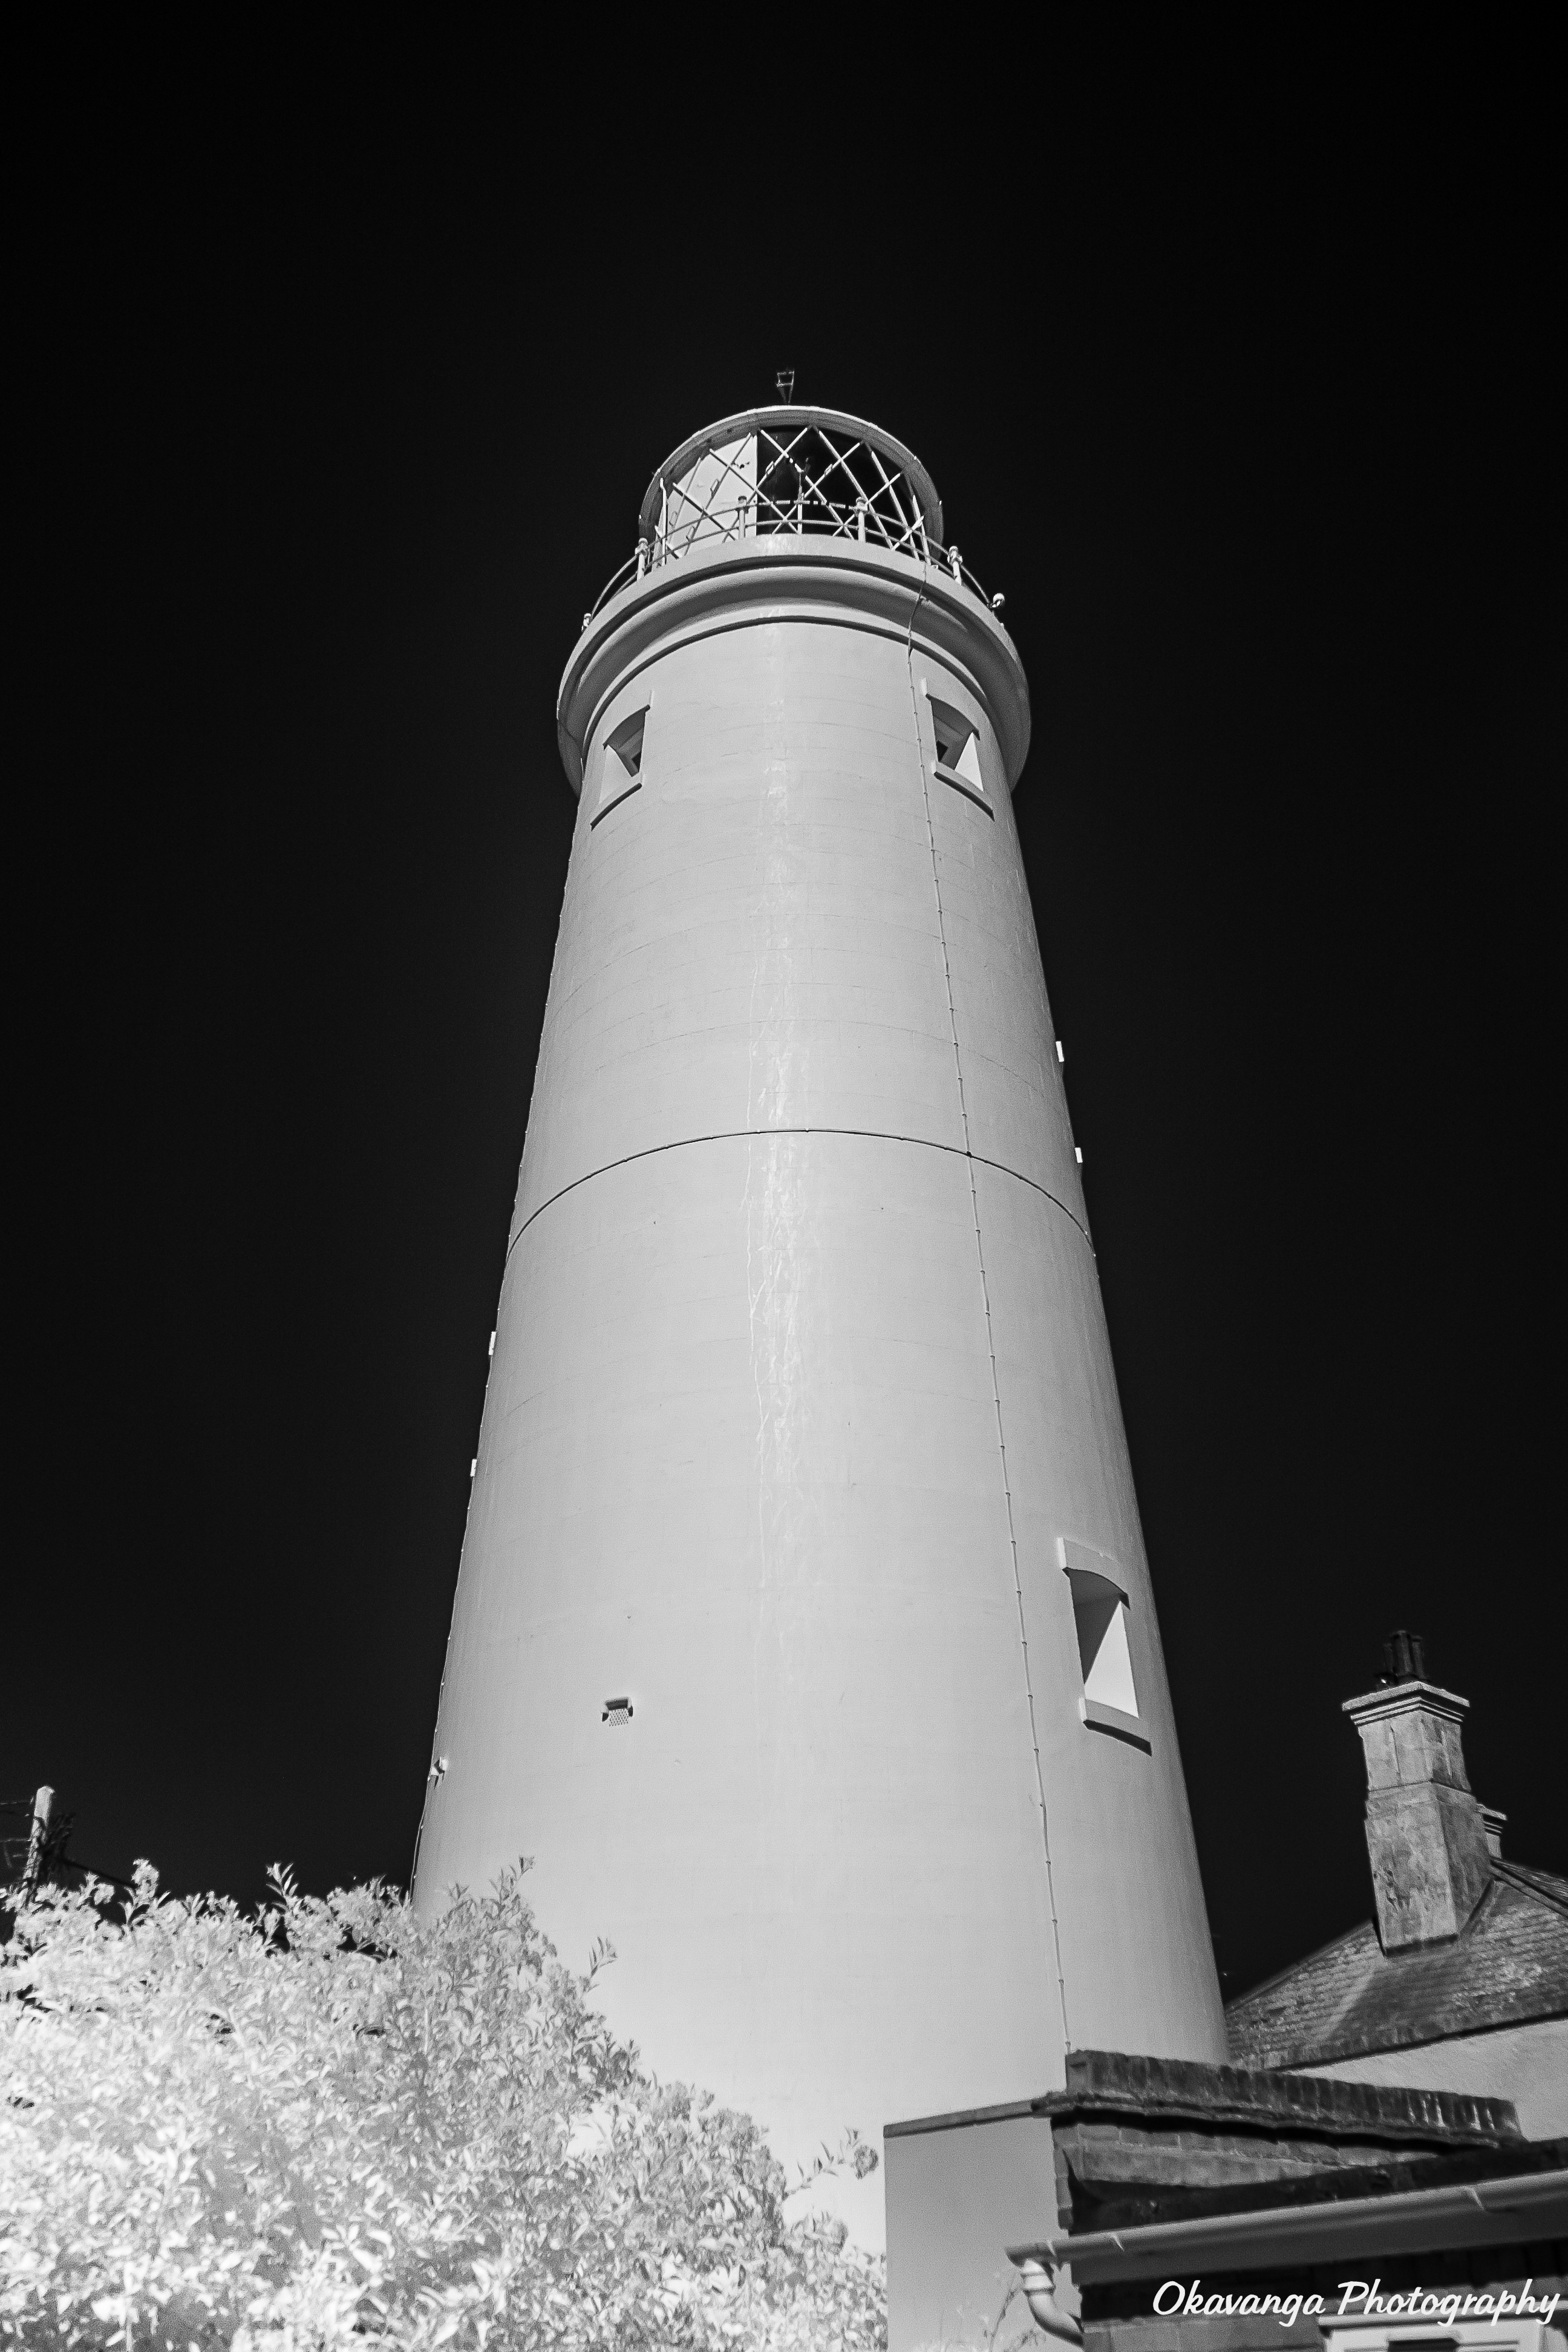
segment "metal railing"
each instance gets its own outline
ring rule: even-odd
[[[658,552],[657,543],[640,539],[635,551],[609,578],[592,608],[583,614],[582,629],[586,630],[607,604],[622,589],[668,564],[679,562],[686,550]],[[921,549],[906,551],[970,589],[1000,622],[1005,599],[1000,593],[989,596],[955,546],[943,548],[922,532]],[[859,539],[859,534],[836,528],[832,522],[815,520],[807,513],[798,534]],[[738,544],[745,537],[795,535],[776,525],[763,527],[762,533],[734,530],[721,536]],[[703,543],[711,543],[721,535],[712,531],[703,535]]]

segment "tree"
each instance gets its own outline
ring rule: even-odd
[[[789,2217],[786,2179],[754,2123],[682,2084],[658,2083],[593,2004],[605,1947],[581,1976],[562,1966],[511,1874],[488,1898],[461,1897],[434,1924],[377,1884],[312,1899],[275,1872],[270,1904],[253,1920],[226,1899],[172,1900],[142,1864],[131,1894],[46,1886],[19,1910],[0,1959],[0,2034],[7,2093],[0,2115],[0,2316],[21,2345],[233,2347],[235,2352],[297,2352],[366,2343],[408,2347],[758,2347],[758,2352],[853,2352],[886,2343],[882,2263],[847,2244],[842,2223]],[[852,2133],[836,2158],[864,2174],[878,2159]]]

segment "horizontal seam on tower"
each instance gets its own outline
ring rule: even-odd
[[[535,1219],[571,1192],[601,1174],[666,1152],[723,1140],[756,1139],[777,1135],[821,1135],[899,1142],[945,1152],[975,1164],[985,1165],[1034,1190],[1068,1217],[1094,1255],[1092,1239],[1068,1205],[1034,1180],[989,1158],[931,1139],[882,1131],[811,1126],[720,1131],[680,1139],[630,1153],[591,1171],[562,1188],[531,1213],[508,1243],[507,1259]]]

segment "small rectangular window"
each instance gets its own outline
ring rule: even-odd
[[[644,737],[648,710],[647,705],[621,721],[605,739],[598,800],[591,824],[595,825],[608,811],[640,787]]]
[[[1140,1716],[1129,1636],[1129,1596],[1117,1573],[1115,1560],[1085,1546],[1065,1538],[1058,1540],[1058,1558],[1070,1585],[1082,1683],[1079,1714],[1087,1727],[1112,1733],[1147,1750],[1151,1746]]]
[[[990,811],[981,768],[978,734],[975,725],[953,708],[930,697],[937,753],[936,769],[938,776]]]

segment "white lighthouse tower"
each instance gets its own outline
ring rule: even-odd
[[[637,554],[582,629],[559,691],[559,745],[579,810],[505,1271],[416,1881],[424,1908],[530,1854],[540,1922],[570,1960],[612,1939],[606,2007],[652,2063],[756,2115],[786,2162],[891,2117],[974,2107],[1060,2084],[1069,2044],[1218,2060],[1225,2033],[1184,1786],[1068,1104],[1010,802],[1030,740],[1027,688],[1016,648],[943,538],[942,508],[925,468],[888,433],[836,411],[787,405],[731,416],[682,445],[644,500]]]

